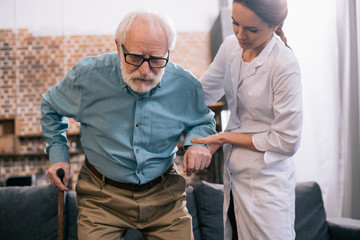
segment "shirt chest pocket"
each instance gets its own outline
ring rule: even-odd
[[[180,121],[172,121],[164,120],[162,121],[152,121],[151,126],[151,132],[149,145],[149,149],[151,152],[158,153],[164,153],[169,151],[170,152],[174,149],[179,139],[181,134],[184,129]]]
[[[263,81],[263,79],[259,79],[251,77],[244,79],[238,90],[238,97],[244,107],[255,115],[264,115],[262,114],[268,115],[272,108],[273,98],[273,94],[272,90],[267,81]]]

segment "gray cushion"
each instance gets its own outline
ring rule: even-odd
[[[47,186],[25,187],[4,187],[0,188],[0,239],[29,240],[50,239],[57,239],[57,189],[51,185],[45,185]]]
[[[329,240],[328,231],[328,226],[327,228],[325,209],[324,209],[321,191],[319,185],[315,182],[306,182],[302,183],[297,183],[296,188],[296,200],[295,209],[296,215],[295,222],[296,240]]]
[[[195,198],[194,189],[192,186],[188,186],[186,189],[186,194],[187,194],[186,198],[187,202],[187,208],[192,217],[192,222],[194,237],[195,240],[201,240],[199,224],[198,216],[197,211],[196,202]]]
[[[223,184],[218,184],[210,183],[202,181],[196,185],[194,189],[195,193],[195,197],[197,205],[197,210],[199,220],[200,228],[202,239],[210,240],[212,239],[216,240],[220,240],[224,238],[223,221]]]
[[[142,240],[144,239],[141,232],[139,230],[133,229],[128,229],[125,236],[124,240]]]

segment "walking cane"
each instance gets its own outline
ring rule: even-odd
[[[58,209],[57,228],[57,240],[63,240],[64,226],[64,191],[58,189]],[[57,169],[57,174],[60,179],[61,179],[61,182],[63,182],[63,178],[65,173],[63,169],[62,168],[58,168],[60,169]]]

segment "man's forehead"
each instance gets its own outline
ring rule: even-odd
[[[146,25],[139,25],[137,24],[132,27],[126,35],[125,41],[124,43],[127,50],[132,52],[135,51],[139,51],[139,53],[149,52],[158,54],[163,54],[167,52],[167,37],[165,31],[161,28],[150,28]]]

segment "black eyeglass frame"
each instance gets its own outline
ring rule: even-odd
[[[169,60],[169,55],[170,53],[168,49],[168,54],[167,58],[153,57],[146,58],[142,55],[128,53],[127,49],[125,48],[123,44],[121,44],[122,49],[125,61],[127,63],[134,66],[140,66],[146,61],[148,62],[149,66],[149,67],[154,68],[162,68],[166,67],[167,64]],[[127,61],[127,56],[132,56],[142,58],[142,60],[140,64],[135,64]],[[166,61],[164,65],[165,66],[159,67],[154,67],[152,66],[150,61],[154,59],[155,60],[162,60]],[[124,52],[126,51],[127,53]]]

